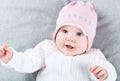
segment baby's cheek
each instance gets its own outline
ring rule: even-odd
[[[86,48],[82,47],[80,47],[79,50],[80,54],[84,53],[86,50]]]
[[[85,42],[80,42],[82,43],[76,44],[77,51],[79,55],[80,54],[84,53],[87,49],[87,46],[83,43]]]

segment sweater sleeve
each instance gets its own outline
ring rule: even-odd
[[[51,48],[48,40],[46,40],[41,42],[33,48],[29,49],[24,52],[16,52],[13,48],[13,56],[11,60],[6,64],[5,65],[2,61],[2,65],[12,68],[19,72],[26,73],[31,73],[43,68],[44,68],[45,64],[45,58],[47,53],[51,51],[52,48]]]
[[[108,75],[108,77],[103,81],[116,81],[117,75],[116,71],[113,65],[108,61],[107,61],[105,57],[101,51],[96,49],[94,52],[94,56],[95,54],[93,65],[101,66],[102,67],[107,71]]]

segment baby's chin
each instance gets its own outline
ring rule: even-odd
[[[64,55],[69,56],[75,56],[85,54],[83,53],[79,53],[67,52],[63,52]]]
[[[84,54],[85,50],[83,50],[79,51],[74,49],[75,50],[69,50],[65,48],[62,49],[56,48],[65,55],[68,56],[75,56]]]

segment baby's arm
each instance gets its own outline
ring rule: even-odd
[[[6,66],[14,69],[19,72],[26,73],[31,73],[37,71],[39,69],[41,69],[42,65],[41,67],[41,62],[42,58],[40,54],[43,52],[40,50],[39,51],[39,47],[32,48],[27,50],[24,52],[18,52],[16,51],[12,48],[8,47],[8,45],[3,45],[0,49],[0,54],[1,64],[4,66]]]
[[[39,69],[41,69],[41,59],[42,61],[41,57],[42,58],[40,54],[38,54],[43,52],[41,50],[37,50],[40,48],[37,47],[29,49],[24,52],[18,52],[16,51],[12,48],[8,47],[8,45],[3,45],[2,47],[1,45],[0,52],[0,56],[1,64],[4,66],[6,66],[14,69],[19,72],[26,73],[31,73],[37,71]]]
[[[13,56],[13,52],[11,48],[9,48],[9,46],[5,44],[2,46],[1,45],[0,52],[0,58],[5,64],[9,62],[12,58]]]
[[[116,71],[113,65],[108,61],[106,59],[102,52],[100,50],[96,50],[92,53],[94,54],[93,57],[94,58],[93,65],[93,66],[89,69],[93,68],[92,69],[93,72],[91,73],[97,77],[96,78],[100,79],[98,80],[101,81],[116,81],[117,75]],[[100,78],[99,76],[98,78],[98,74],[102,76]],[[98,72],[97,75],[96,74],[96,72]],[[94,72],[93,70],[94,69]]]
[[[51,45],[48,40],[46,40],[41,42],[33,48],[29,49],[25,50],[27,51],[22,52],[18,52],[13,49],[14,48],[10,48],[6,45],[3,45],[0,50],[0,59],[2,60],[1,64],[8,67],[13,68],[17,71],[19,72],[26,73],[32,73],[40,69],[44,69],[45,63],[45,58],[48,52],[49,53],[50,53],[52,49]]]

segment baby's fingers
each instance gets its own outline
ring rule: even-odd
[[[103,69],[101,72],[99,72],[97,76],[99,77],[103,77],[103,76],[107,75]]]
[[[97,67],[94,71],[93,73],[96,75],[98,75],[103,69],[99,67]]]
[[[2,50],[0,48],[0,56],[1,58],[4,54]]]
[[[3,50],[6,51],[8,50],[8,45],[4,44],[6,45],[3,45]]]
[[[6,51],[8,47],[8,45],[4,44],[6,45],[4,45],[0,48],[0,52],[1,54],[5,54]]]
[[[106,71],[105,72],[105,68],[104,70],[103,68],[99,66],[94,66],[96,67],[93,67],[89,70],[100,80],[98,81],[102,81],[107,78],[108,75]]]
[[[103,70],[96,76],[98,76],[100,81],[106,79],[107,77],[107,73]]]
[[[0,48],[0,53],[1,55],[5,53],[5,49],[4,51],[3,47]]]
[[[100,66],[95,66],[91,68],[90,67],[90,71],[94,74],[96,74],[100,72],[101,70],[102,72],[102,68],[98,67]]]

